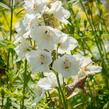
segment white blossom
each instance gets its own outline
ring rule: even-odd
[[[28,14],[26,14],[22,21],[17,25],[16,26],[17,36],[16,34],[15,40],[15,44],[19,44],[17,43],[22,42],[22,40],[29,38],[30,36],[29,26],[28,25],[30,24],[28,24],[33,17],[34,16],[32,16]]]
[[[24,42],[26,43],[27,42],[26,46],[27,45],[29,44],[30,45],[27,40],[29,37],[30,39],[30,31],[27,32],[21,35],[20,34],[20,33],[16,35],[14,44],[16,45],[20,44]]]
[[[33,29],[34,31],[34,28],[38,28],[38,26],[44,26],[45,25],[44,20],[41,16],[33,16],[32,18],[31,16],[30,22],[29,20],[28,25],[29,29]]]
[[[58,85],[58,84],[56,76],[53,72],[49,72],[46,76],[46,77],[43,78],[38,81],[38,86],[43,89],[45,90],[49,90],[54,88],[59,86]],[[63,80],[62,75],[59,75],[60,84],[62,85],[63,84]]]
[[[51,55],[50,52],[42,50],[34,50],[30,52],[26,55],[27,60],[29,63],[31,67],[33,73],[36,72],[44,72],[49,71],[49,66],[52,61]]]
[[[67,77],[75,75],[79,72],[80,67],[80,63],[79,62],[76,58],[71,55],[65,54],[65,55],[54,61],[53,68],[55,71],[60,73],[64,76],[62,77]]]
[[[31,37],[35,40],[38,45],[38,48],[41,49],[46,49],[50,51],[52,51],[55,47],[55,46],[57,43],[59,38],[57,30],[52,28],[48,26],[39,26],[41,27],[32,28],[31,31]]]
[[[51,3],[51,7],[49,11],[52,15],[53,13],[53,16],[57,18],[57,19],[63,23],[66,23],[64,24],[68,23],[67,19],[69,18],[70,14],[71,13],[62,6],[62,2],[60,1],[54,1],[56,2]]]
[[[44,98],[45,94],[45,90],[44,90],[38,86],[37,85],[36,90],[35,95],[36,93],[35,97],[36,97],[33,102],[32,105],[33,106],[37,105],[37,104],[40,100]]]
[[[97,73],[101,72],[102,68],[102,67],[95,65],[89,65],[89,67],[88,65],[86,69],[87,73],[87,74],[92,75],[96,73]]]
[[[28,13],[33,14],[39,14],[37,15],[43,14],[46,8],[47,3],[46,0],[24,0],[25,3],[24,6]]]
[[[21,37],[19,37],[16,42],[17,44],[15,49],[17,56],[18,54],[19,59],[23,59],[27,53],[31,50],[32,47],[31,46],[26,39],[25,39]]]
[[[20,23],[16,25],[16,31],[18,32],[19,36],[20,36],[27,32],[28,31],[27,28],[28,30],[28,25],[31,19],[32,19],[36,16],[32,14],[26,14],[23,19]]]
[[[70,51],[77,47],[78,43],[77,40],[72,37],[71,37],[64,33],[61,33],[61,36],[59,41],[59,45],[58,52],[61,53],[66,53],[64,52],[69,53],[70,53]]]
[[[26,31],[26,27],[23,21],[21,22],[17,25],[16,26],[16,31],[17,31],[19,36],[22,36]]]
[[[81,64],[80,71],[78,72],[80,77],[89,75],[93,75],[97,73],[101,72],[102,69],[103,68],[97,65],[93,65],[93,62],[90,57],[85,57],[81,55],[77,55],[79,54],[73,56],[79,60]]]

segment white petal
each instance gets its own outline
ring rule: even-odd
[[[101,72],[102,68],[102,67],[94,65],[89,65],[87,68],[88,74],[92,74],[93,76],[93,74]]]
[[[45,77],[46,78],[42,78],[42,79],[38,81],[38,86],[45,90],[50,90],[52,88],[51,83],[53,81],[49,81],[49,78]]]
[[[35,106],[43,97],[44,99],[45,94],[45,90],[44,90],[39,87],[37,87],[36,93],[36,97],[32,104],[32,106]]]
[[[46,7],[46,4],[47,6],[46,0],[24,0],[25,3],[24,6],[28,13],[32,13],[35,14],[40,13],[41,15],[44,11]]]
[[[57,1],[51,4],[51,10],[50,8],[51,14],[52,12],[54,16],[62,22],[66,24],[67,23],[68,23],[67,19],[70,15],[69,11],[68,11],[62,7],[62,2],[61,1]]]
[[[55,74],[53,72],[49,72],[47,76],[48,77],[45,77],[40,80],[39,79],[38,85],[39,87],[45,90],[49,90],[53,88],[58,87],[57,79]],[[62,75],[59,75],[60,84],[62,85],[63,84],[63,80]]]
[[[80,61],[81,65],[81,67],[84,67],[90,65],[88,64],[92,64],[92,61],[90,57],[86,57],[81,55],[82,54],[75,54],[74,57],[78,60]]]
[[[56,29],[54,29],[48,26],[39,26],[41,27],[37,27],[31,30],[31,37],[37,42],[39,50],[40,49],[46,49],[50,51],[52,51],[55,47],[56,43],[57,44],[59,37],[57,34],[57,33]]]
[[[23,38],[19,38],[16,43],[17,43],[17,45],[15,49],[16,53],[20,59],[24,58],[25,56],[29,51],[30,49],[31,51],[31,47],[29,43]],[[20,40],[21,40],[21,41],[20,42]],[[18,43],[19,43],[19,44],[18,45]]]
[[[26,55],[27,60],[29,63],[31,67],[33,73],[34,72],[40,72],[49,71],[49,65],[52,61],[51,54],[49,52],[42,50],[37,50],[35,51],[36,50],[32,51]]]
[[[72,37],[68,36],[67,34],[61,33],[61,36],[59,42],[60,46],[58,50],[59,53],[63,53],[67,52],[68,53],[72,50],[77,47],[78,43],[77,40]]]
[[[79,71],[80,67],[80,63],[79,62],[76,58],[71,55],[66,55],[68,54],[65,55],[54,61],[53,68],[54,70],[62,74],[63,77],[68,77],[74,75],[76,75]]]

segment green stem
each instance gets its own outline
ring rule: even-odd
[[[10,10],[11,8],[10,15],[10,29],[9,33],[10,31],[9,41],[13,40],[12,39],[12,29],[13,25],[12,27],[13,21],[13,0],[11,0],[10,3]],[[10,53],[11,53],[9,49],[8,48],[7,59],[7,64],[6,69],[7,73],[8,73],[8,72],[10,68]],[[8,83],[9,79],[8,74],[7,75],[6,73],[7,79],[6,78],[7,86],[7,90],[8,88]],[[2,100],[3,102],[4,100],[4,96]],[[8,102],[8,97],[7,100]],[[7,37],[7,39],[8,39],[8,38]]]
[[[13,22],[13,0],[11,0],[10,3],[11,14],[10,15],[10,34],[9,39],[11,42],[12,38],[12,34]],[[9,60],[10,62],[10,50],[8,50],[8,52],[7,59],[8,57],[7,62],[7,72],[9,68],[9,62],[10,64]]]
[[[2,109],[4,109],[4,97],[5,93],[3,89],[1,90],[2,100],[2,107],[1,105]]]
[[[56,75],[58,84],[59,90],[62,96],[63,101],[64,109],[68,109],[66,100],[63,92],[60,84],[58,73]]]
[[[104,46],[103,43],[103,42],[100,36],[100,32],[98,31],[101,31],[97,28],[96,28],[93,20],[93,16],[91,14],[90,18],[91,17],[90,19],[87,13],[86,9],[82,2],[82,0],[79,0],[82,7],[85,13],[90,26],[91,26],[92,32],[94,36],[96,46],[97,46],[99,53],[101,58],[102,66],[105,71],[104,71],[106,76],[108,76],[108,67],[106,61],[107,63],[106,58],[107,60],[106,52],[104,51],[106,51]],[[91,10],[89,6],[90,12]],[[99,32],[99,36],[98,34]],[[107,84],[107,83],[106,82],[106,84]]]
[[[21,108],[19,109],[24,109],[24,105],[25,95],[25,91],[27,83],[26,79],[27,75],[27,60],[25,60],[25,70],[23,74],[24,83],[23,84],[23,90],[22,94],[23,92],[23,97],[21,103]]]
[[[60,104],[62,100],[61,100],[61,95],[62,95],[62,99],[63,99],[63,105],[64,105],[64,109],[67,109],[67,103],[63,92],[61,88],[60,80],[59,79],[58,73],[54,69],[52,69],[53,71],[56,74],[57,82],[58,82],[58,94],[59,94]],[[60,45],[59,44],[56,51],[56,59],[58,59],[58,49]],[[60,95],[60,94],[62,94]]]
[[[10,25],[10,42],[12,39],[12,34],[13,22],[13,0],[11,0],[11,12]]]
[[[59,108],[61,108],[62,100],[59,88],[57,87],[59,99]]]
[[[109,87],[108,81],[109,79],[107,78],[108,74],[108,67],[107,62],[108,64],[106,51],[103,41],[103,39],[101,37],[101,33],[100,32],[101,30],[99,26],[98,25],[95,29],[94,20],[93,22],[93,17],[91,14],[92,25],[94,26],[95,32],[95,34],[96,32],[95,37],[97,41],[96,45],[97,45],[101,58],[102,62],[102,66],[104,73],[104,79],[108,89]],[[89,6],[90,12],[91,10]],[[99,35],[97,33],[98,31]],[[103,29],[102,30],[103,32]]]

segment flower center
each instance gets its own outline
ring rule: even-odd
[[[46,58],[42,53],[40,56],[40,63],[43,64],[45,63],[46,59]]]
[[[45,30],[44,35],[44,39],[49,40],[50,40],[52,36],[50,31],[49,30]]]
[[[49,13],[44,13],[43,16],[45,24],[52,27],[59,27],[60,23],[56,17],[55,19],[55,16],[53,14]]]
[[[71,64],[72,64],[70,60],[66,58],[64,61],[64,69],[68,70],[71,66]]]

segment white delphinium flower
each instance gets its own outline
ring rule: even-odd
[[[31,31],[31,37],[35,40],[37,44],[39,49],[46,49],[50,51],[52,51],[55,47],[55,46],[57,43],[59,38],[57,30],[52,28],[48,26],[38,26],[40,27],[32,28]]]
[[[17,37],[19,36],[16,36],[14,44],[17,45],[21,43],[23,39],[24,40],[25,39],[21,36]]]
[[[18,34],[18,36],[22,36],[26,31],[26,27],[23,21],[21,22],[17,25],[16,26],[16,30]]]
[[[52,15],[53,13],[53,16],[57,18],[57,19],[63,23],[66,23],[64,24],[68,23],[68,20],[67,19],[69,18],[70,14],[71,13],[62,6],[62,2],[60,1],[54,1],[56,2],[51,3],[51,7],[49,11]]]
[[[17,43],[15,50],[17,55],[18,55],[19,59],[23,59],[27,53],[31,50],[32,47],[31,46],[27,40],[21,37],[20,37],[16,40],[19,40],[15,42]]]
[[[38,86],[43,89],[45,90],[49,90],[54,88],[59,86],[58,85],[58,84],[56,76],[53,72],[49,72],[46,76],[46,77],[43,78],[38,81]],[[59,75],[60,84],[62,85],[63,84],[63,80],[62,75]]]
[[[30,31],[26,31],[28,32],[21,34],[19,33],[16,35],[14,44],[17,45],[23,43],[23,41],[26,41],[27,43],[27,39],[30,38]]]
[[[93,75],[97,73],[101,72],[102,68],[102,67],[95,65],[93,65],[93,61],[88,57],[85,57],[81,55],[78,54],[73,56],[78,59],[80,61],[81,65],[80,69],[79,74],[78,76],[83,77],[81,76]]]
[[[66,53],[64,52],[69,53],[70,53],[70,51],[77,47],[78,43],[77,40],[72,37],[71,37],[64,33],[61,33],[61,36],[59,41],[59,45],[58,52],[61,53]]]
[[[32,17],[31,18],[29,22],[28,21],[28,26],[29,30],[35,31],[33,30],[39,27],[37,26],[44,26],[45,25],[44,20],[41,16],[34,16]]]
[[[80,63],[79,62],[75,57],[72,56],[74,55],[70,55],[66,54],[65,55],[54,61],[53,68],[56,72],[61,73],[63,77],[67,77],[75,75],[79,72],[80,67]]]
[[[33,19],[35,15],[30,14],[26,14],[23,19],[20,23],[16,25],[16,30],[19,36],[23,35],[26,31],[27,32],[28,27],[27,29],[28,26],[28,22],[29,23],[31,19]]]
[[[30,34],[30,32],[28,26],[30,24],[28,24],[33,17],[32,15],[26,14],[22,21],[17,25],[16,24],[16,28],[17,34],[15,38],[16,38],[15,43],[15,44],[19,44],[17,43],[22,42],[22,39],[23,41],[25,37],[25,39],[29,38]]]
[[[24,17],[23,23],[24,22],[27,30],[29,31],[31,23],[32,20],[41,16],[35,16],[37,15],[27,13]],[[36,21],[34,20],[35,25],[36,23]]]
[[[29,63],[31,67],[33,73],[36,72],[42,72],[49,71],[49,66],[52,61],[52,58],[50,52],[43,50],[34,50],[30,52],[26,55],[27,60]]]
[[[26,12],[31,12],[33,3],[32,0],[24,0],[24,8],[28,11]]]
[[[40,100],[44,98],[45,94],[45,90],[44,90],[38,86],[36,86],[36,90],[35,93],[36,93],[35,97],[36,97],[32,104],[32,106],[38,105],[37,104]]]
[[[33,14],[39,14],[37,15],[42,14],[43,14],[43,13],[45,10],[47,6],[45,5],[47,5],[47,1],[45,0],[24,0],[25,3],[24,6],[28,13]]]
[[[87,74],[91,75],[101,72],[102,68],[102,67],[95,65],[89,65],[85,68],[87,69],[82,69],[84,70],[88,73]]]

